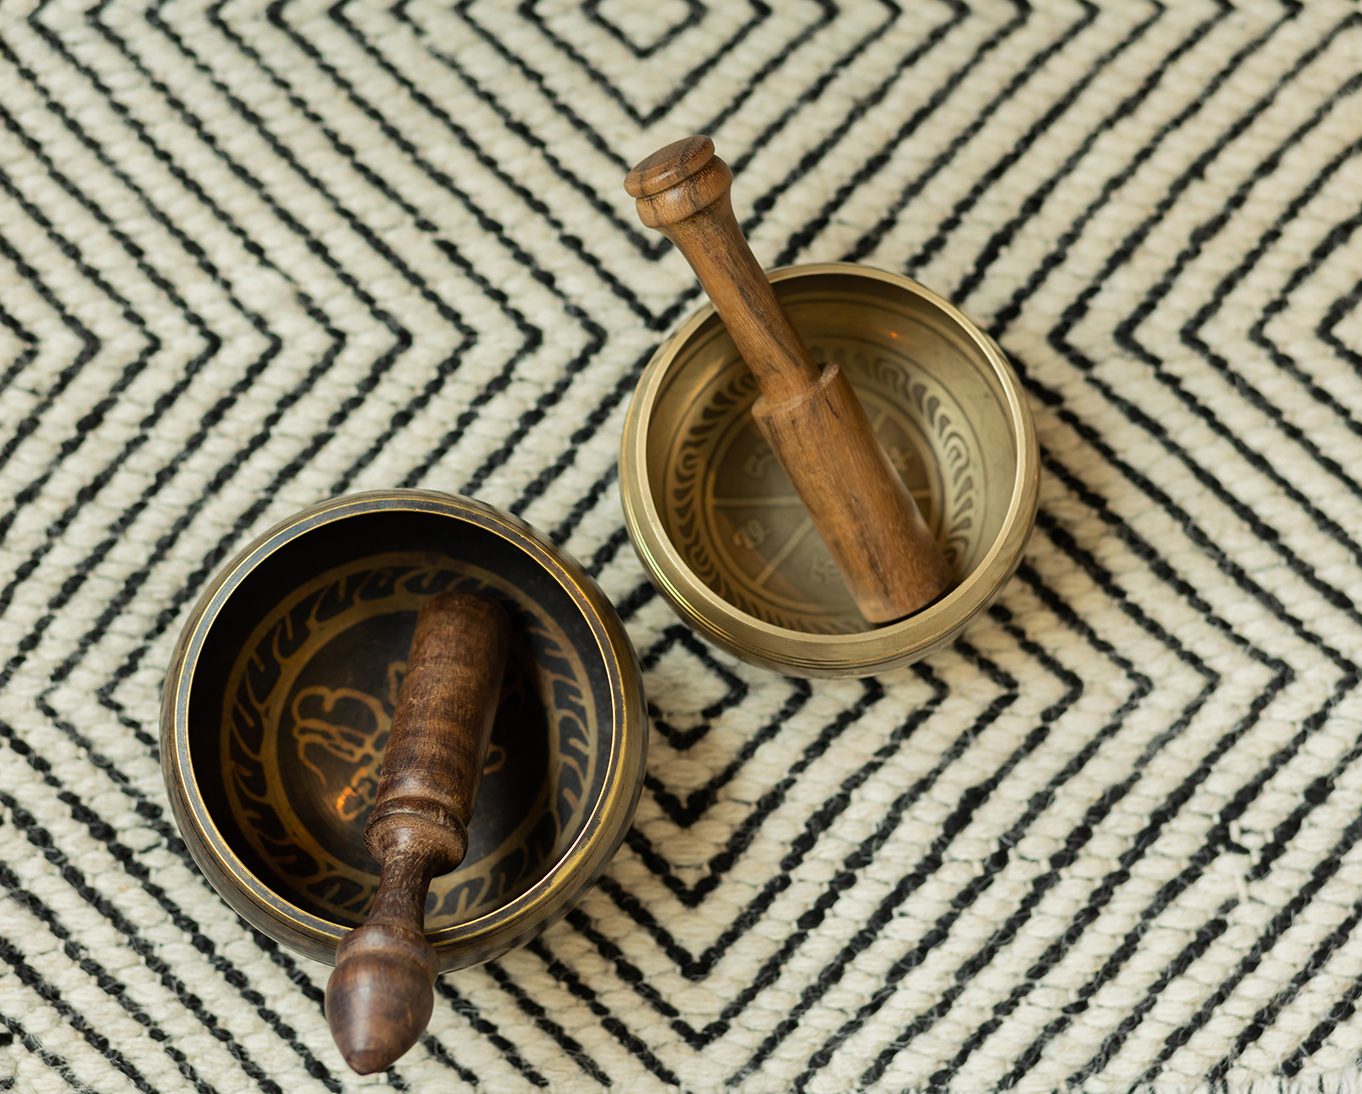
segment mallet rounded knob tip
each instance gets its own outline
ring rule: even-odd
[[[639,199],[655,195],[697,174],[714,158],[715,148],[712,139],[702,134],[681,139],[665,146],[638,163],[626,176],[625,189],[632,197]]]
[[[369,1074],[386,1069],[410,1049],[427,1026],[433,1010],[433,982],[440,966],[433,948],[420,933],[394,924],[369,924],[354,931],[342,941],[325,996],[326,1015],[334,1040],[347,1064],[358,1074]]]

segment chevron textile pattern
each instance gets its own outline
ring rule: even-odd
[[[1362,636],[1362,108],[1362,9],[1353,3],[961,0],[653,0],[400,0],[396,3],[3,0],[0,4],[0,960],[0,1091],[304,1093],[386,1085],[401,1091],[701,1092],[1355,1090],[1362,1041],[1362,715],[1357,662]],[[155,737],[163,670],[187,610],[220,562],[277,519],[333,494],[394,485],[462,492],[521,515],[581,560],[618,606],[643,662],[653,724],[649,772],[634,827],[606,876],[564,922],[499,962],[440,978],[429,1032],[392,1070],[360,1081],[340,1061],[320,1008],[327,971],[250,931],[195,870],[168,814]],[[688,132],[708,132],[736,172],[736,210],[763,264],[850,259],[908,274],[953,300],[1000,342],[1022,377],[1037,418],[1044,472],[1039,518],[1019,575],[948,653],[875,680],[803,682],[760,671],[703,646],[650,588],[623,532],[615,464],[627,398],[652,351],[700,296],[682,259],[636,221],[620,180],[641,155]]]

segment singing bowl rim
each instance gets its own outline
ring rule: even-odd
[[[646,703],[637,655],[612,604],[580,564],[521,520],[476,499],[431,491],[392,489],[352,494],[324,501],[292,515],[256,538],[221,569],[191,610],[172,655],[162,706],[161,743],[163,772],[173,812],[193,858],[217,891],[245,920],[276,941],[317,960],[333,964],[335,946],[351,928],[302,909],[262,881],[237,855],[221,832],[195,780],[190,746],[188,713],[198,659],[213,626],[235,589],[270,556],[298,537],[352,517],[390,511],[417,512],[473,524],[509,542],[548,572],[581,612],[595,640],[607,677],[613,707],[597,728],[611,734],[610,753],[601,792],[570,845],[540,879],[521,894],[475,919],[427,933],[445,972],[485,962],[531,939],[567,912],[604,869],[625,837],[642,789],[647,737]]]
[[[975,567],[947,596],[900,622],[853,634],[815,634],[777,626],[750,615],[724,599],[697,578],[665,532],[665,526],[654,499],[648,464],[649,425],[659,398],[686,344],[716,313],[708,301],[694,310],[656,350],[638,383],[626,415],[620,458],[621,497],[629,536],[651,582],[687,624],[717,646],[750,663],[788,675],[807,677],[864,677],[906,666],[945,646],[990,605],[1017,568],[1034,523],[1039,497],[1039,448],[1032,414],[1015,373],[997,344],[948,301],[907,277],[872,267],[840,262],[776,267],[766,272],[773,286],[828,275],[879,282],[916,297],[944,314],[972,344],[1004,393],[1004,412],[1016,440],[1016,463],[1006,515],[989,550]]]

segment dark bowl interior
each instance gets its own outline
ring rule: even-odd
[[[378,884],[378,867],[363,845],[363,828],[373,805],[382,754],[418,610],[425,599],[449,587],[477,591],[499,600],[514,622],[511,655],[463,866],[433,882],[427,908],[428,932],[473,920],[527,891],[550,872],[580,833],[602,791],[610,760],[610,675],[597,637],[579,605],[539,559],[498,533],[446,513],[386,509],[361,513],[301,530],[244,574],[213,620],[196,664],[188,712],[189,748],[195,782],[215,825],[232,851],[263,885],[302,910],[347,927],[362,921]]]

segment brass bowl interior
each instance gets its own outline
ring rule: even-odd
[[[248,567],[239,567],[197,650],[186,707],[188,758],[195,792],[233,863],[227,873],[263,900],[243,902],[253,914],[271,906],[259,925],[326,937],[316,957],[364,918],[378,884],[378,866],[363,845],[363,828],[372,808],[384,746],[417,614],[425,599],[449,587],[478,591],[499,600],[513,619],[512,647],[464,864],[432,882],[425,926],[447,969],[491,956],[476,945],[464,955],[446,953],[476,935],[479,923],[519,904],[527,920],[552,915],[554,873],[602,829],[602,802],[636,800],[640,746],[620,739],[623,724],[636,736],[644,714],[631,651],[603,644],[601,623],[573,586],[495,529],[428,510],[384,508],[303,529]],[[618,816],[606,838],[623,836]],[[241,911],[242,892],[224,892]]]
[[[750,412],[759,390],[720,320],[710,307],[699,309],[659,351],[640,382],[628,419],[622,455],[622,489],[630,532],[652,579],[687,620],[720,645],[755,663],[801,675],[864,675],[915,659],[945,640],[985,604],[1015,567],[1034,516],[1038,460],[1031,418],[1006,361],[992,342],[945,302],[904,278],[857,266],[827,265],[771,271],[776,293],[817,362],[838,362],[859,394],[872,423],[957,574],[958,591],[906,621],[873,630],[865,623],[786,476],[757,430]],[[829,474],[836,474],[836,453],[827,454]]]

